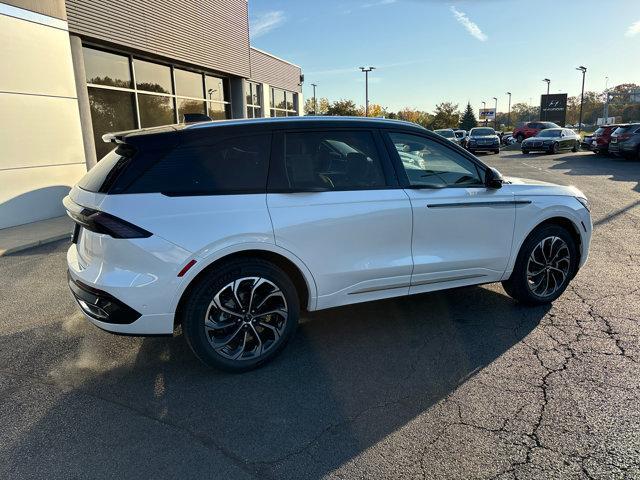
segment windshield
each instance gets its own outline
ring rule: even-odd
[[[492,128],[475,128],[471,130],[470,136],[482,136],[495,135],[495,130]]]
[[[446,138],[453,138],[455,137],[455,133],[451,130],[436,130],[435,133]]]
[[[543,130],[539,132],[536,136],[539,137],[559,137],[562,130],[548,129],[547,130]]]

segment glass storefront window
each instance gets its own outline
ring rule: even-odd
[[[227,107],[224,103],[211,102],[207,102],[208,106],[208,113],[209,117],[213,120],[220,120],[230,118],[228,114]]]
[[[180,96],[200,98],[204,99],[202,75],[197,73],[187,71],[175,68],[174,71],[176,87],[176,94]]]
[[[272,87],[271,92],[272,105],[271,106],[271,117],[298,116],[297,107],[297,93],[287,91]]]
[[[123,55],[119,55],[84,47],[83,52],[85,65],[86,79],[87,83],[111,86],[113,87],[132,88],[131,71],[128,57]]]
[[[177,98],[178,108],[178,113],[180,122],[184,121],[183,115],[186,113],[191,113],[206,114],[205,102],[191,99]]]
[[[281,109],[285,109],[286,105],[285,96],[285,92],[284,90],[272,88],[272,107],[275,108]]]
[[[136,115],[134,94],[129,92],[91,87],[88,88],[90,106],[97,156],[98,160],[114,148],[114,144],[102,142],[102,135],[109,132],[113,132],[136,129]]]
[[[229,96],[226,92],[226,87],[225,82],[223,79],[206,75],[205,76],[205,91],[207,100],[214,101],[223,101]]]
[[[172,124],[184,121],[184,114],[194,114],[207,115],[213,119],[222,119],[231,118],[230,91],[229,79],[189,71],[140,59],[125,55],[103,51],[88,47],[83,47],[90,103],[97,157],[101,158],[112,149],[112,145],[102,142],[102,137],[105,133]]]
[[[140,117],[141,128],[172,124],[176,122],[175,115],[174,102],[173,97],[161,95],[139,94],[138,95],[138,105]]]
[[[173,92],[170,67],[149,62],[137,59],[134,59],[134,64],[136,84],[137,89],[154,92],[171,94]]]

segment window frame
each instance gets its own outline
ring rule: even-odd
[[[420,132],[390,128],[385,129],[381,132],[387,149],[397,176],[401,188],[418,190],[423,189],[436,190],[440,190],[448,188],[487,188],[485,183],[486,173],[489,167],[481,162],[475,157],[462,148],[456,146],[450,141],[436,134],[431,135]],[[474,164],[480,177],[481,184],[475,185],[449,185],[442,187],[427,185],[411,185],[410,181],[399,154],[390,136],[391,133],[411,135],[424,139],[429,142],[433,142],[447,150],[464,158]]]
[[[380,132],[378,128],[371,128],[354,126],[352,127],[312,127],[274,130],[273,133],[267,187],[267,193],[289,194],[296,193],[324,193],[354,191],[369,191],[397,189],[401,188],[396,173]],[[324,132],[363,132],[371,135],[374,141],[374,147],[382,167],[385,185],[377,187],[319,189],[311,188],[293,188],[289,186],[285,160],[285,134],[315,134]]]
[[[273,86],[270,86],[269,94],[270,112],[270,117],[278,117],[277,112],[284,113],[281,117],[298,116],[301,115],[297,108],[298,100],[297,102],[299,93],[284,89]],[[276,107],[274,99],[276,90],[283,92],[284,98],[284,108]],[[293,109],[288,109],[287,104],[289,96],[291,96],[293,105]]]

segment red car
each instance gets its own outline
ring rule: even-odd
[[[612,133],[619,127],[622,125],[618,124],[615,124],[613,125],[607,125],[599,127],[594,133],[592,138],[591,145],[591,149],[594,153],[599,154],[604,153],[608,153]]]
[[[513,133],[512,136],[520,143],[525,139],[536,135],[542,130],[550,128],[562,128],[554,123],[550,122],[536,121],[531,121],[533,122],[528,122],[519,127],[516,128]]]

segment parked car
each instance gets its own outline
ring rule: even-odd
[[[502,134],[500,138],[502,146],[503,145],[509,145],[511,140],[513,137],[513,132],[502,132]]]
[[[620,124],[615,124],[613,125],[607,125],[599,127],[593,134],[591,137],[591,141],[587,143],[587,136],[583,142],[588,144],[590,150],[597,154],[604,154],[608,153],[608,151],[612,133],[619,127],[624,126]]]
[[[499,154],[500,140],[494,129],[490,127],[476,127],[471,129],[469,135],[468,150],[472,153],[483,151],[488,151]]]
[[[554,128],[560,128],[560,126],[554,123],[550,122],[535,121],[533,122],[528,122],[521,126],[516,128],[512,134],[515,139],[520,143],[524,140],[530,137],[537,135],[541,131],[545,129]]]
[[[195,355],[206,364],[235,372],[253,368],[273,358],[293,336],[301,312],[469,285],[502,282],[507,293],[522,303],[545,304],[558,298],[587,258],[592,229],[588,201],[577,188],[519,179],[504,181],[500,173],[440,136],[409,122],[369,118],[311,117],[288,117],[221,121],[163,127],[104,135],[115,147],[73,187],[63,203],[76,226],[67,257],[70,289],[87,319],[108,332],[137,335],[172,335],[178,324]]]
[[[463,148],[467,148],[468,138],[468,132],[465,130],[455,130],[454,132],[458,140],[458,142]]]
[[[535,137],[531,137],[525,140],[521,144],[521,149],[523,154],[527,154],[532,151],[543,151],[549,153],[558,153],[563,150],[570,150],[576,153],[580,147],[581,138],[577,133],[572,130],[564,128],[551,128],[540,131]]]
[[[640,160],[640,123],[631,123],[631,124],[620,126],[612,133],[609,145],[609,152],[621,156],[633,158]]]
[[[459,145],[460,145],[460,141],[455,132],[453,129],[437,129],[433,131],[435,133]]]

